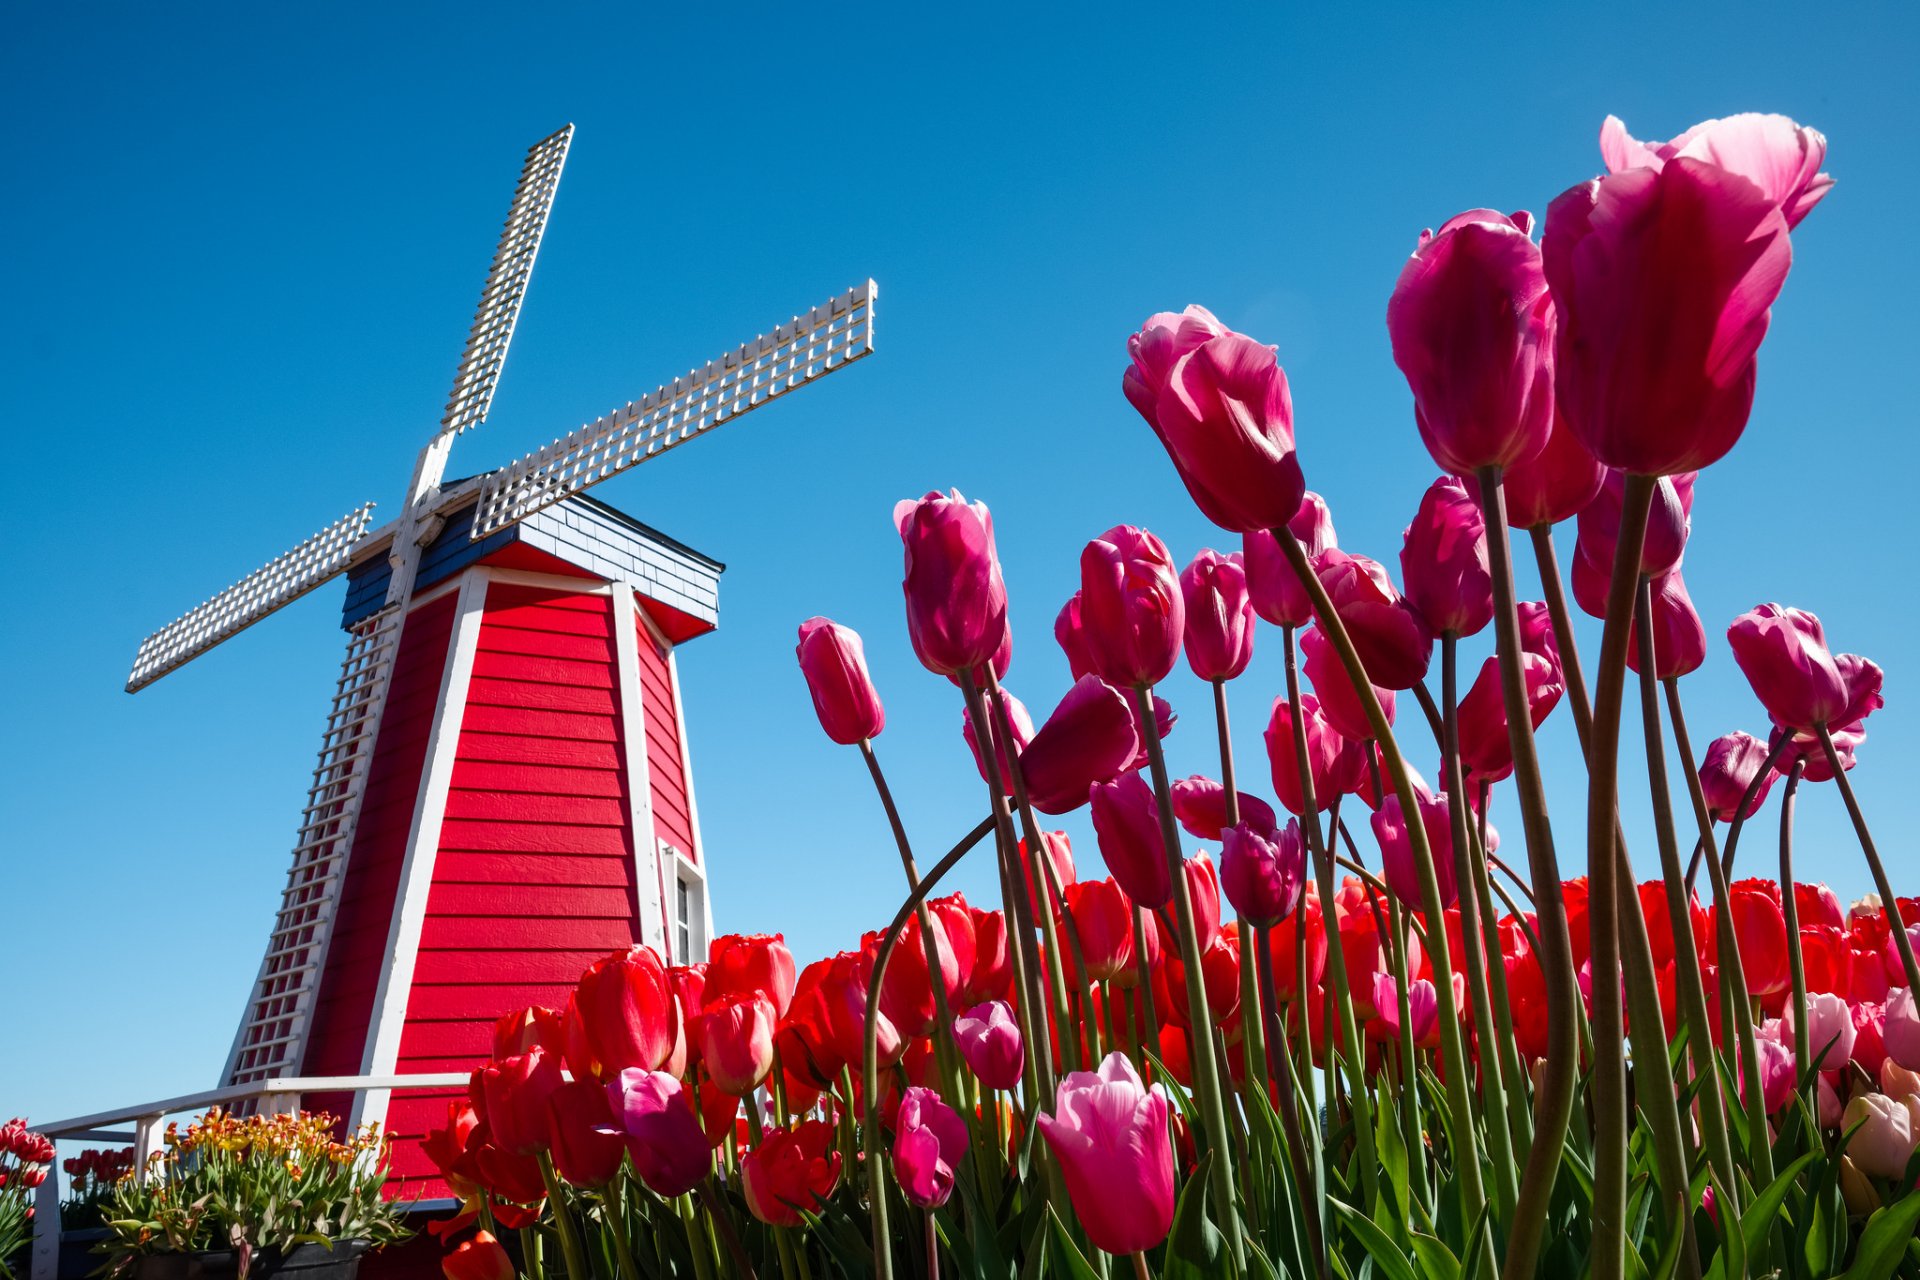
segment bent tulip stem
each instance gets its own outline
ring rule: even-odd
[[[1748,810],[1753,808],[1761,786],[1774,771],[1777,762],[1791,738],[1791,734],[1781,730],[1775,730],[1771,737],[1768,754],[1743,794],[1740,803],[1729,820],[1729,827],[1725,847],[1721,855],[1723,876],[1731,878],[1739,839],[1748,816]]]
[[[1906,973],[1910,990],[1920,1000],[1920,969],[1892,885],[1888,879],[1862,811],[1827,725],[1821,722],[1815,728],[1862,848],[1891,926],[1891,933]]]

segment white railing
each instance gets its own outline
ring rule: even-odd
[[[311,1093],[384,1091],[426,1088],[464,1088],[470,1079],[468,1072],[374,1076],[285,1077],[247,1083],[35,1125],[34,1129],[51,1139],[133,1146],[136,1173],[145,1169],[150,1156],[163,1148],[166,1127],[170,1118],[215,1107],[254,1102],[270,1114],[299,1110],[303,1095]],[[31,1280],[57,1280],[61,1238],[59,1157],[36,1193]],[[114,1128],[130,1123],[131,1129]]]

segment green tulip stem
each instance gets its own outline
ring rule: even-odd
[[[1158,804],[1164,853],[1167,860],[1188,998],[1192,1074],[1201,1116],[1214,1157],[1211,1166],[1216,1204],[1236,1271],[1245,1270],[1245,1248],[1241,1238],[1232,1164],[1232,1154],[1211,1032],[1212,1018],[1204,986],[1192,898],[1185,874],[1178,831],[1172,805],[1167,767],[1149,686],[1139,685],[1133,691],[1146,744],[1153,787]]]
[[[578,1226],[567,1203],[564,1190],[554,1169],[549,1151],[542,1149],[538,1155],[538,1162],[554,1216],[569,1280],[588,1280],[591,1275],[585,1264],[585,1252]]]
[[[1271,951],[1271,928],[1256,929],[1251,940],[1255,953],[1260,999],[1268,1025],[1267,1050],[1270,1070],[1277,1087],[1280,1117],[1289,1155],[1293,1179],[1310,1248],[1321,1280],[1333,1280],[1320,1211],[1324,1198],[1311,1171],[1306,1137],[1302,1129],[1291,1059],[1278,1020],[1278,1007]],[[1306,1021],[1304,1002],[1301,1007],[1303,1025]],[[1254,1020],[1243,1017],[1243,1026]],[[1310,1034],[1304,1025],[1302,1036]],[[1296,927],[1305,927],[1302,919]]]
[[[1896,897],[1849,779],[1846,767],[1838,752],[1827,724],[1815,725],[1816,731],[1867,861],[1891,927],[1891,933],[1905,970],[1910,991],[1920,999],[1920,969]]]
[[[632,1253],[627,1221],[622,1200],[624,1193],[624,1176],[618,1176],[604,1189],[602,1200],[606,1211],[607,1225],[622,1280],[642,1280],[638,1265]],[[696,1268],[701,1260],[701,1252],[695,1249]]]
[[[542,1254],[542,1236],[532,1225],[519,1228],[519,1237],[521,1246],[523,1263],[530,1280],[544,1280],[544,1270]]]
[[[674,1198],[674,1214],[681,1222],[694,1265],[697,1280],[714,1280],[713,1263],[705,1233],[699,1225],[690,1194]],[[623,1269],[631,1262],[630,1251],[622,1255]],[[615,1228],[624,1232],[624,1223]]]

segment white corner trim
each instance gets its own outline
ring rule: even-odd
[[[475,566],[460,574],[454,621],[391,917],[385,962],[379,980],[361,1064],[362,1075],[388,1075],[394,1073],[419,951],[420,940],[484,612],[491,571]],[[354,1127],[385,1119],[391,1090],[367,1090],[357,1096],[350,1123]]]
[[[626,768],[629,802],[628,818],[634,864],[638,938],[656,946],[662,956],[671,960],[671,928],[665,882],[654,833],[643,685],[640,673],[638,628],[646,613],[637,607],[634,583],[611,583],[624,764]]]
[[[608,595],[613,593],[613,584],[598,578],[583,578],[545,572],[489,566],[487,570],[493,581],[503,584],[554,590],[583,595]]]
[[[703,841],[685,718],[678,675],[675,648],[667,647],[667,671],[673,699],[674,716],[679,738],[680,754],[693,846],[692,857],[704,886],[702,894],[705,936],[709,941],[713,935],[711,882],[707,874],[707,860]]]

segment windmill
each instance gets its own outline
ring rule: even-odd
[[[554,1002],[593,955],[644,940],[679,958],[702,951],[712,926],[672,650],[716,624],[719,564],[585,495],[585,490],[872,353],[875,287],[871,279],[492,473],[450,482],[445,475],[454,439],[486,420],[574,133],[570,124],[529,149],[442,418],[416,461],[400,517],[374,530],[368,502],[145,639],[126,685],[134,693],[338,576],[348,576],[347,646],[277,916],[224,1071],[226,1085],[290,1075],[367,1075],[459,1069],[485,1054],[490,1019],[512,1005]],[[416,1134],[434,1119],[432,1101],[373,1093],[305,1102]]]

